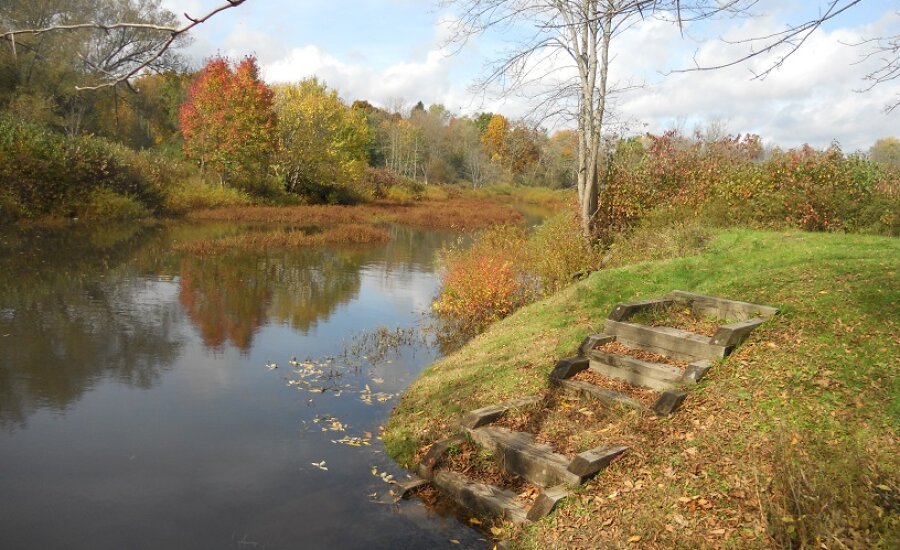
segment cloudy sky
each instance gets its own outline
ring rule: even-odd
[[[816,14],[826,0],[761,0],[754,9],[757,17],[709,22],[687,28],[684,36],[672,25],[651,19],[616,37],[612,45],[612,80],[621,86],[642,85],[615,97],[616,119],[630,133],[657,132],[676,126],[688,131],[715,122],[731,133],[754,132],[770,143],[787,147],[807,143],[821,148],[836,140],[846,150],[867,149],[877,138],[900,134],[900,108],[886,115],[883,107],[900,96],[900,79],[860,94],[866,83],[862,78],[880,64],[880,58],[862,59],[868,49],[854,45],[870,37],[900,34],[900,0],[865,0],[812,35],[803,47],[764,80],[753,80],[753,73],[771,65],[773,58],[758,58],[745,65],[709,72],[671,73],[672,69],[691,67],[695,57],[710,65],[735,58],[747,47],[724,44],[718,37],[738,39],[765,35]],[[453,112],[465,115],[487,109],[514,117],[532,116],[538,91],[534,86],[507,98],[473,93],[472,86],[498,56],[529,30],[521,26],[477,37],[461,47],[447,44],[456,15],[452,8],[439,8],[435,0],[249,0],[242,6],[222,13],[195,31],[193,44],[185,51],[197,64],[216,53],[233,57],[256,54],[268,82],[289,82],[316,75],[347,100],[364,99],[382,106],[442,103]],[[222,0],[164,0],[164,4],[177,13],[203,14]],[[552,128],[567,124],[552,118],[543,124]],[[543,63],[561,65],[562,59]]]

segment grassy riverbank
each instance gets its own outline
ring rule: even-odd
[[[408,390],[386,427],[384,437],[389,453],[409,465],[428,444],[446,435],[450,422],[465,410],[543,390],[555,359],[572,354],[583,336],[600,331],[605,317],[616,302],[657,296],[676,288],[779,306],[783,313],[761,327],[736,353],[714,367],[707,379],[690,394],[684,408],[668,420],[624,412],[603,427],[585,417],[584,426],[632,446],[627,456],[577,492],[552,516],[521,531],[505,525],[503,536],[524,548],[635,547],[657,548],[811,546],[890,547],[898,543],[900,480],[898,338],[900,240],[860,235],[730,230],[719,233],[703,253],[690,257],[630,265],[602,271],[499,322],[462,349],[431,366]]]

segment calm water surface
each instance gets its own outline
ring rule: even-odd
[[[341,357],[322,367],[323,359],[340,354],[355,336],[378,327],[415,327],[438,289],[433,263],[435,249],[457,235],[394,229],[391,243],[367,247],[228,254],[210,258],[179,255],[171,250],[176,241],[239,231],[234,225],[177,225],[173,226],[5,230],[0,239],[0,548],[433,548],[486,547],[479,535],[454,519],[436,516],[414,500],[395,506],[381,500],[390,487],[372,469],[402,477],[403,472],[386,456],[376,434],[402,391],[439,352],[421,345],[408,345],[382,359]],[[333,442],[346,436],[365,438],[370,434],[370,446],[355,447]],[[314,359],[312,368],[287,364],[292,357]]]

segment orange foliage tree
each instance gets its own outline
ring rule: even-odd
[[[209,60],[189,89],[187,98],[179,113],[186,155],[200,164],[201,168],[209,168],[216,171],[222,184],[235,176],[246,176],[254,171],[265,172],[276,143],[273,91],[259,78],[259,69],[254,57],[248,56],[234,66],[227,58],[219,57]]]

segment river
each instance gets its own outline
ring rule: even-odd
[[[415,500],[392,504],[386,476],[404,477],[404,472],[386,456],[377,432],[405,387],[441,353],[413,338],[382,356],[366,346],[347,356],[344,352],[362,342],[359,336],[378,328],[415,328],[427,314],[438,285],[433,258],[438,247],[459,237],[454,232],[423,232],[394,226],[390,243],[363,247],[237,252],[209,257],[186,256],[172,251],[175,242],[244,230],[233,225],[175,223],[97,228],[71,226],[0,230],[0,547],[21,549],[252,548],[451,548],[488,546],[479,534],[451,516],[442,517]]]

